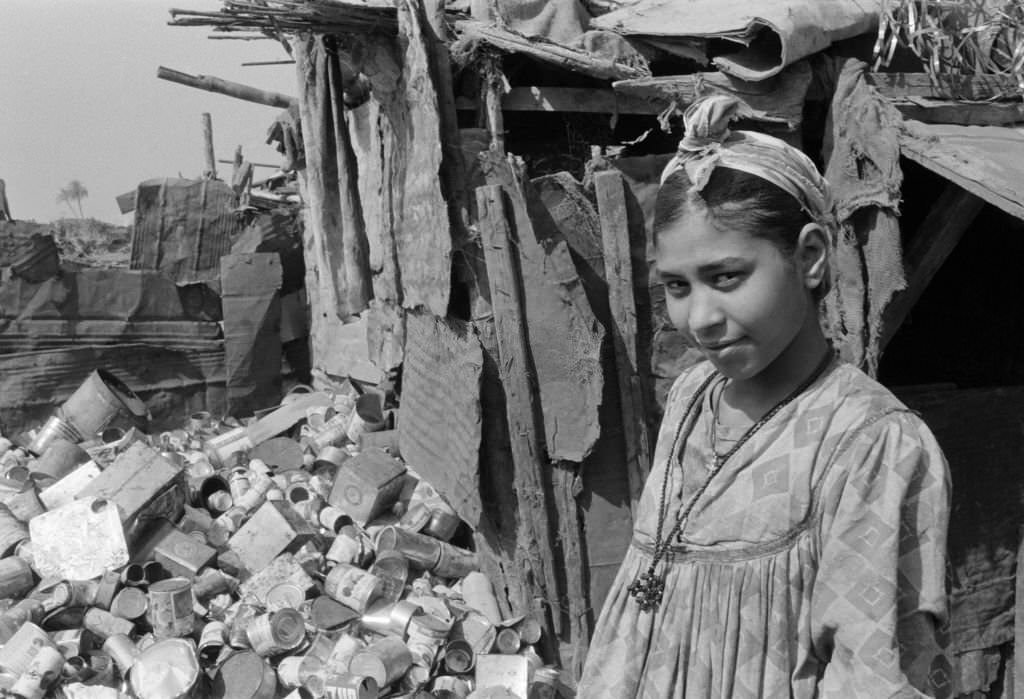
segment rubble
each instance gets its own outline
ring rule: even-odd
[[[150,435],[133,393],[95,373],[49,421],[27,434],[0,437],[0,691],[31,699],[219,697],[257,698],[510,697],[533,699],[575,696],[559,669],[538,656],[542,625],[533,617],[503,618],[490,580],[481,571],[468,529],[445,498],[397,456],[397,435],[384,391],[359,395],[353,383],[334,393],[309,389],[288,394],[280,406],[246,422],[196,413],[175,430]]]

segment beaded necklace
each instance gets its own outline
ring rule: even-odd
[[[682,543],[682,529],[694,506],[729,459],[763,426],[814,383],[825,371],[835,355],[830,350],[807,379],[766,413],[745,432],[725,454],[714,453],[713,465],[704,481],[678,512],[674,526],[663,539],[662,535],[668,512],[667,494],[670,466],[666,465],[660,496],[653,559],[648,569],[634,580],[627,589],[643,611],[651,611],[657,607],[664,595],[665,577],[657,572],[658,565],[667,552],[674,537],[678,543]],[[678,459],[681,468],[683,451],[697,421],[699,409],[695,412],[698,402],[713,380],[717,378],[717,373],[713,373],[699,387],[690,400],[673,438],[669,459]]]

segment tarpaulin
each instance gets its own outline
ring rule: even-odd
[[[733,45],[729,50],[716,51],[712,61],[719,69],[742,79],[754,81],[766,79],[802,58],[827,48],[832,42],[872,31],[877,25],[880,3],[876,0],[763,0],[757,3],[746,0],[641,0],[593,19],[592,26],[621,33],[627,36],[654,37],[662,47],[676,40],[691,46],[694,38],[708,41],[707,48],[712,48],[712,40]]]

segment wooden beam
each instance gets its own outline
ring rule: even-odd
[[[657,115],[665,109],[667,102],[660,100],[651,100],[631,95],[620,94],[611,89],[593,88],[547,87],[530,86],[532,87],[515,87],[501,97],[501,106],[503,111],[531,111],[624,114]],[[458,109],[465,111],[476,110],[477,102],[469,98],[459,98],[456,103]]]
[[[502,104],[503,95],[502,93],[504,80],[500,68],[500,63],[496,58],[484,63],[481,73],[481,77],[484,103],[484,112],[486,127],[490,135],[490,149],[502,154],[505,154],[505,135]]]
[[[925,123],[985,126],[1004,126],[1024,122],[1024,102],[968,102],[934,99],[923,97],[891,99],[894,106],[908,119],[914,119]]]
[[[982,199],[953,183],[949,183],[915,234],[904,256],[904,262],[907,272],[907,288],[897,293],[883,311],[883,328],[879,347],[882,351],[902,324],[941,266],[952,252],[968,228],[986,204]]]
[[[1017,566],[1015,576],[1014,640],[1014,646],[1015,650],[1012,664],[1013,676],[1013,696],[1024,697],[1024,531],[1019,538],[1020,542],[1017,554]]]
[[[522,305],[522,283],[518,265],[518,250],[506,214],[503,188],[499,184],[477,187],[476,193],[481,239],[489,280],[499,356],[499,371],[505,391],[510,444],[514,469],[513,481],[517,502],[516,558],[530,587],[546,600],[556,619],[560,614],[548,499],[544,486],[543,471],[551,466],[546,459],[542,436],[538,431],[539,417],[536,392],[531,378],[534,373],[526,335],[525,317]]]
[[[175,70],[160,66],[157,73],[158,78],[195,88],[229,96],[234,98],[283,109],[289,108],[292,104],[296,102],[296,98],[278,93],[261,89],[211,76],[199,75],[192,75]]]
[[[605,274],[608,285],[613,339],[627,457],[626,462],[631,507],[634,515],[650,468],[651,460],[650,437],[646,427],[644,398],[637,360],[637,317],[630,247],[630,231],[625,194],[625,185],[618,171],[606,171],[595,174],[594,180],[602,233]]]
[[[562,67],[570,71],[611,80],[638,78],[648,75],[647,71],[610,60],[596,57],[587,52],[562,46],[554,43],[533,41],[519,34],[474,20],[463,20],[455,23],[456,33],[463,39],[480,41],[504,52],[521,54]]]
[[[869,73],[867,79],[883,96],[892,98],[927,97],[942,99],[980,100],[1020,98],[1021,88],[1011,76],[993,75],[955,75],[949,74],[937,75],[934,79],[926,73]]]

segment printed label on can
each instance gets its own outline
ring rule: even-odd
[[[378,696],[378,685],[374,678],[370,677],[349,674],[329,674],[324,681],[324,699],[372,699]]]
[[[379,593],[381,582],[379,578],[358,568],[340,562],[327,576],[324,587],[326,593],[336,600],[356,611],[361,613],[365,611],[368,605]]]
[[[186,636],[192,632],[194,624],[194,603],[191,583],[185,578],[172,578],[167,580],[160,581],[149,586],[149,608],[147,617],[157,638],[169,638]]]

